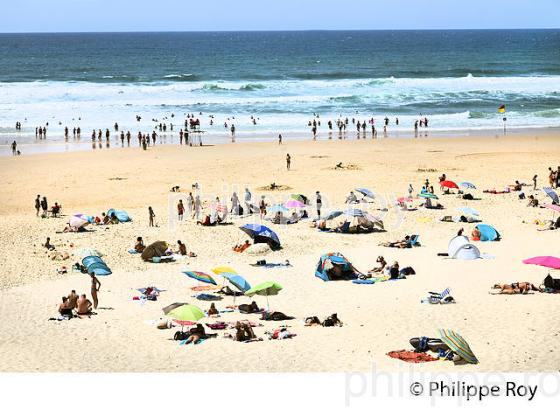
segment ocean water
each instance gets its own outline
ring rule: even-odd
[[[399,131],[412,130],[414,121],[423,115],[430,118],[430,131],[501,129],[503,115],[496,112],[499,105],[506,104],[508,128],[556,127],[560,125],[560,30],[496,30],[462,31],[381,31],[265,32],[38,34],[0,34],[0,144],[5,145],[15,139],[22,144],[35,144],[35,127],[49,122],[48,141],[39,144],[64,143],[62,128],[82,127],[82,140],[89,141],[91,130],[110,128],[116,122],[134,134],[152,130],[156,120],[175,124],[175,133],[181,127],[186,113],[194,113],[202,119],[202,128],[218,138],[229,135],[223,123],[235,123],[240,138],[257,139],[282,133],[310,133],[308,122],[316,113],[321,116],[320,136],[326,133],[326,121],[340,118],[375,119],[380,126],[383,117],[400,118]],[[15,121],[23,122],[23,131],[14,132]],[[214,125],[209,125],[209,115],[214,115]],[[252,124],[250,116],[258,118],[256,125]]]

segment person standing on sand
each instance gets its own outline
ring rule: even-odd
[[[316,202],[317,216],[319,220],[321,217],[322,198],[320,192],[321,191],[316,191]]]
[[[194,200],[194,210],[192,218],[197,220],[198,221],[200,217],[200,213],[202,208],[201,203],[201,201],[199,195],[196,195],[195,199]]]
[[[291,157],[289,153],[288,153],[286,157],[286,164],[288,172],[290,170],[291,162]]]
[[[12,154],[15,156],[17,152],[17,142],[14,140],[11,145],[12,150]]]
[[[282,136],[283,135],[279,134],[278,139],[279,145],[282,145]]]
[[[41,208],[41,204],[40,195],[37,195],[36,199],[35,200],[35,204],[36,214],[37,218],[39,216],[39,212]]]
[[[150,205],[148,209],[149,215],[149,227],[154,227],[155,214],[151,206]]]
[[[533,177],[533,190],[537,190],[537,180],[538,176],[535,174]]]
[[[100,290],[101,285],[100,281],[96,278],[95,273],[90,273],[91,281],[91,294],[93,301],[93,305],[94,309],[97,309],[98,303],[98,299],[97,294]]]
[[[249,214],[253,214],[251,206],[252,195],[248,188],[245,188],[244,201],[247,208],[247,213]]]
[[[184,212],[185,209],[183,204],[182,199],[180,199],[177,206],[178,214],[178,220],[181,221],[183,220],[183,216]]]
[[[43,198],[41,201],[42,215],[44,217],[48,217],[48,204],[47,199],[44,195]]]
[[[187,203],[187,211],[189,215],[193,215],[192,214],[194,207],[194,198],[192,194],[192,192],[189,192]]]

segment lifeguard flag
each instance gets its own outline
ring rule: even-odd
[[[505,105],[501,105],[498,109],[498,112],[501,113],[505,113],[506,111],[506,107]]]

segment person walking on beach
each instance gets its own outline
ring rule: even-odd
[[[183,216],[185,209],[183,204],[182,199],[180,199],[177,206],[178,214],[178,220],[181,221],[183,220]]]
[[[319,220],[321,217],[322,198],[320,192],[321,191],[316,191],[316,204],[317,216]]]
[[[282,135],[280,134],[279,133],[278,140],[279,145],[282,145]]]
[[[37,218],[39,216],[39,212],[41,208],[41,202],[40,195],[37,195],[36,199],[35,200],[35,206],[36,214]]]
[[[15,156],[17,152],[17,142],[14,140],[11,145],[12,150],[12,154]]]
[[[200,219],[200,213],[202,208],[201,203],[201,201],[199,195],[196,195],[194,202],[194,210],[192,218],[198,220]]]
[[[286,163],[287,169],[289,172],[291,165],[291,157],[289,153],[288,153],[286,157]]]
[[[533,190],[537,190],[537,180],[538,176],[535,174],[533,177]]]
[[[194,198],[191,191],[189,193],[187,205],[187,210],[189,215],[193,215],[192,214],[194,207]]]
[[[151,206],[150,205],[148,209],[149,215],[149,227],[154,227],[155,214]]]
[[[98,305],[98,299],[97,294],[100,290],[101,284],[100,282],[95,275],[95,273],[91,273],[90,275],[91,279],[91,294],[93,301],[93,305],[94,309],[97,309]]]
[[[48,204],[47,199],[44,195],[42,201],[41,199],[42,216],[46,218],[47,216],[48,218]]]
[[[266,215],[266,206],[265,197],[263,194],[259,203],[260,218],[263,219]]]
[[[236,192],[233,192],[231,200],[231,205],[232,203],[231,209],[231,213],[238,215],[240,214],[239,209],[239,199]]]
[[[248,188],[245,188],[244,200],[247,210],[248,214],[253,214],[251,206],[252,195]]]

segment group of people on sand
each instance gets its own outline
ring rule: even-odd
[[[91,294],[93,302],[88,299],[85,293],[79,296],[78,295],[75,290],[72,290],[68,296],[63,296],[61,302],[58,307],[58,312],[61,317],[65,319],[70,319],[74,317],[82,318],[96,313],[92,311],[98,308],[98,301],[97,294],[100,290],[101,284],[93,273],[90,275],[91,279]]]
[[[35,199],[34,207],[37,217],[48,218],[50,213],[52,217],[58,217],[60,214],[62,206],[56,202],[53,206],[49,209],[48,201],[45,195],[41,199],[41,195],[39,193]]]

